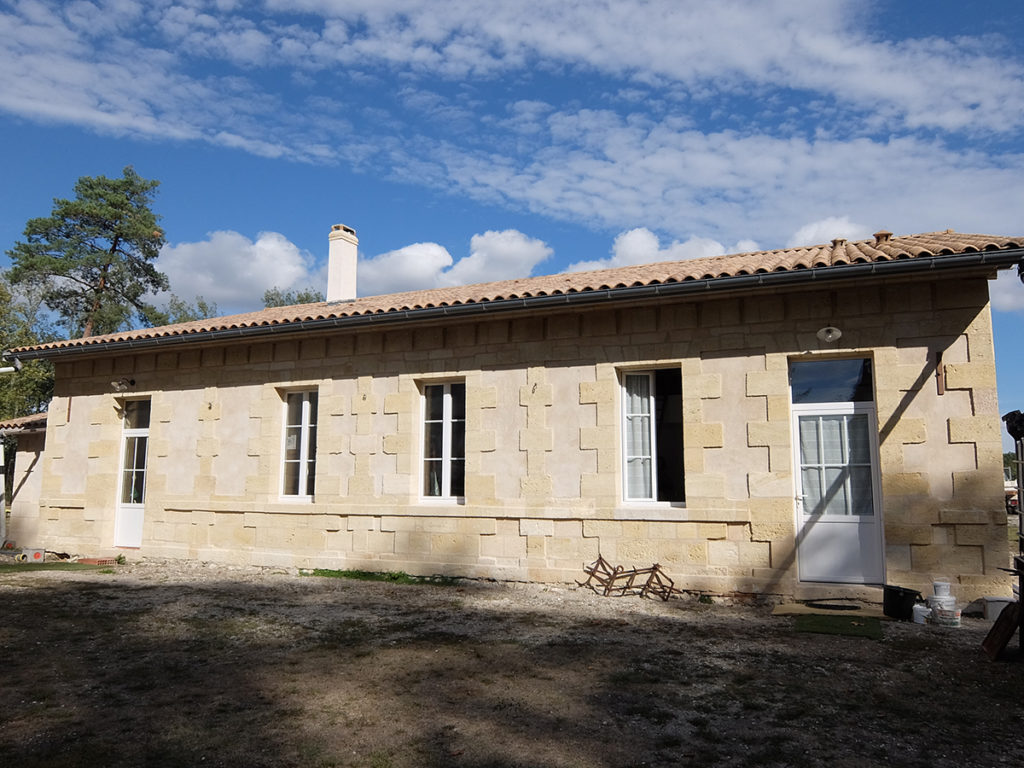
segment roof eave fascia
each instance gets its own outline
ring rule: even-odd
[[[373,314],[315,319],[275,324],[212,330],[180,335],[118,340],[74,347],[19,350],[18,355],[22,360],[63,358],[115,352],[141,351],[158,347],[185,344],[198,344],[246,338],[254,339],[286,334],[369,327],[501,314],[509,312],[602,304],[686,296],[706,296],[766,289],[789,288],[809,283],[824,284],[925,272],[953,272],[984,268],[997,270],[1011,267],[1024,261],[1024,248],[1011,249],[809,268],[623,287],[412,309],[394,310]]]

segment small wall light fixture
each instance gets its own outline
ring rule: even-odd
[[[12,358],[10,366],[0,368],[0,374],[19,372],[22,370],[22,364],[19,358]]]
[[[111,382],[111,386],[114,392],[125,392],[136,383],[134,379],[121,378],[121,379]]]
[[[1007,433],[1016,441],[1024,440],[1024,413],[1018,410],[1002,415],[1002,420],[1006,425]]]
[[[832,326],[826,326],[817,331],[816,336],[818,339],[826,343],[832,343],[841,338],[842,332],[839,328]]]

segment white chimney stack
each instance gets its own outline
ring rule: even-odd
[[[354,229],[342,224],[334,224],[329,235],[329,251],[328,280],[326,298],[328,302],[354,300],[356,296],[358,240]]]

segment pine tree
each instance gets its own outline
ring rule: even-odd
[[[25,241],[18,241],[8,253],[13,265],[7,276],[12,284],[27,283],[40,287],[44,304],[58,315],[71,336],[88,336],[114,332],[128,327],[134,318],[144,325],[152,325],[161,316],[142,297],[168,288],[168,280],[152,263],[164,242],[164,235],[158,224],[159,218],[150,207],[158,181],[142,179],[129,165],[120,178],[82,176],[75,184],[75,200],[55,199],[50,217],[29,219],[24,230]]]

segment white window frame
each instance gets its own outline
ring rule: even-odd
[[[121,411],[122,435],[120,443],[113,543],[116,547],[138,548],[142,546],[148,467],[150,426],[152,418],[152,398],[133,398],[119,401],[118,407]],[[150,408],[149,419],[146,427],[126,428],[125,405],[134,402],[148,402]],[[130,471],[125,466],[128,453],[128,445],[133,440],[135,444],[135,456],[138,456],[138,442],[144,439],[145,451],[141,469],[134,467]],[[127,492],[132,499],[131,489],[141,488],[138,501],[123,501]],[[126,474],[131,477],[130,485],[125,484]]]
[[[452,495],[451,488],[453,455],[452,446],[453,428],[452,385],[462,385],[465,398],[465,380],[454,380],[452,381],[433,381],[423,383],[421,389],[421,420],[422,430],[420,472],[420,498],[426,501],[464,502],[464,487],[462,495]],[[438,457],[428,457],[429,424],[438,422],[442,423],[442,455]],[[442,389],[442,417],[438,420],[428,420],[427,413],[428,390],[435,387]],[[427,470],[428,462],[441,462],[441,484],[439,494],[427,494],[426,489],[428,474]],[[463,442],[463,482],[465,484],[465,446]],[[466,404],[463,400],[463,417],[461,421],[465,424]],[[465,428],[463,434],[465,438]]]
[[[119,506],[126,507],[141,507],[145,505],[146,485],[148,470],[149,438],[150,427],[148,422],[145,428],[126,428],[125,423],[125,418],[122,414],[122,435],[119,465],[120,471],[118,493]],[[126,489],[125,481],[128,469],[125,465],[128,452],[129,441],[134,440],[137,448],[139,438],[145,439],[145,453],[141,470],[135,469],[131,470],[132,480],[131,488],[136,488],[135,478],[141,474],[141,497],[139,501],[123,501]],[[129,402],[149,402],[152,409],[152,403],[147,397],[124,401],[125,404]],[[150,420],[152,413],[150,409]]]
[[[627,369],[620,371],[621,418],[620,416],[622,498],[625,503],[636,505],[668,507],[685,507],[685,500],[659,501],[658,470],[658,444],[656,424],[658,416],[656,403],[657,395],[655,383],[657,372],[664,370],[676,370],[674,367],[663,367],[631,370]],[[649,460],[650,488],[650,496],[637,495],[630,487],[630,474],[629,467],[631,458],[645,458]],[[648,417],[647,437],[650,448],[650,455],[630,454],[631,419]],[[646,400],[647,412],[631,413],[628,381],[630,377],[646,378],[648,382],[648,392]],[[681,465],[680,472],[684,469]]]
[[[317,425],[311,418],[312,406],[310,397],[317,397],[317,411],[319,415],[318,390],[314,389],[290,390],[282,392],[282,424],[281,463],[279,487],[280,499],[290,501],[309,501],[314,499],[317,462],[315,436],[311,438],[311,430],[315,430]],[[289,493],[286,488],[288,464],[298,464],[298,493]],[[288,459],[288,448],[289,430],[298,426],[299,457],[292,460]],[[302,398],[299,424],[289,424],[289,398],[296,396]],[[303,493],[309,484],[309,472],[313,471],[314,494]]]

